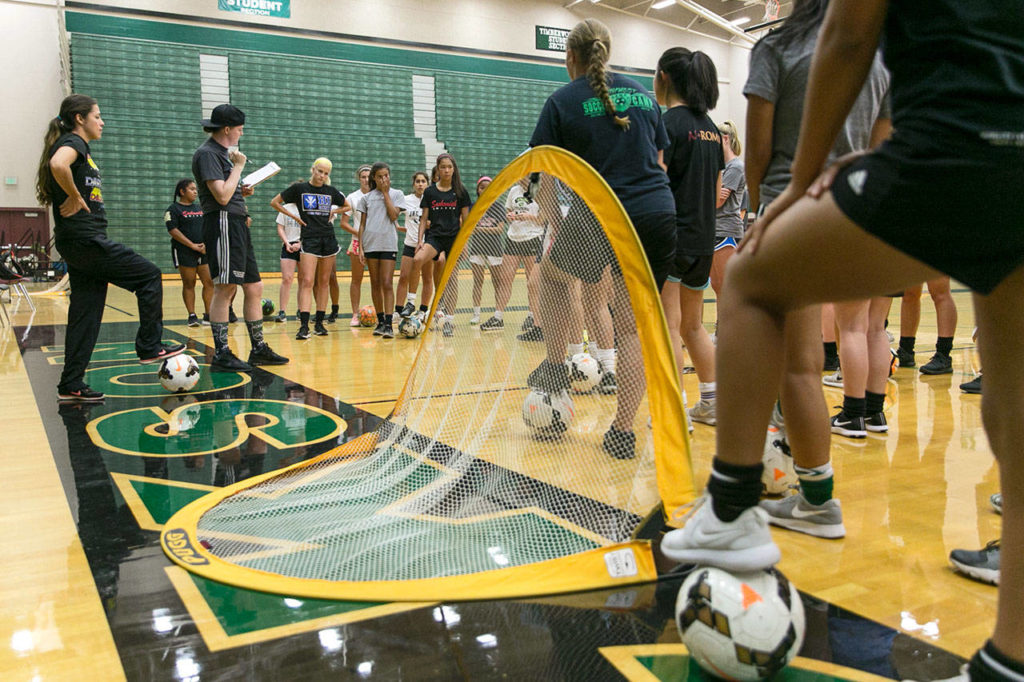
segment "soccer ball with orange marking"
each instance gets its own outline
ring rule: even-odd
[[[570,385],[576,393],[588,393],[594,389],[601,380],[602,370],[599,362],[588,353],[582,352],[573,356],[566,361]]]
[[[371,305],[368,305],[361,308],[358,312],[360,324],[364,327],[372,327],[376,325],[378,321],[375,308]]]
[[[763,456],[764,469],[762,475],[762,481],[764,492],[770,495],[782,495],[793,486],[798,484],[798,477],[796,473],[793,459],[783,430],[770,424],[766,437]]]
[[[805,633],[805,616],[800,594],[777,569],[733,574],[713,567],[699,567],[688,576],[681,587],[676,601],[676,622],[682,639],[695,661],[705,670],[723,679],[747,681],[761,680],[772,676],[790,662],[799,652]]]
[[[180,354],[166,359],[162,362],[158,371],[158,377],[161,384],[165,389],[173,393],[183,393],[193,389],[200,379],[200,370],[196,361],[190,355]]]
[[[575,414],[573,402],[566,391],[551,393],[534,389],[530,393],[524,402],[522,410],[523,421],[533,430],[535,436],[539,438],[556,438],[562,435],[572,423]]]

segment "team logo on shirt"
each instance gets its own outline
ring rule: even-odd
[[[99,170],[98,167],[93,160],[90,154],[86,158],[87,163],[92,169]]]
[[[609,92],[611,101],[616,113],[623,113],[632,108],[647,111],[653,110],[655,104],[647,95],[632,88],[611,88]],[[604,104],[599,97],[593,97],[584,101],[582,105],[584,115],[588,117],[598,117],[607,115]]]
[[[310,194],[303,193],[301,196],[303,210],[308,214],[325,215],[329,213],[331,209],[331,199],[330,195]]]
[[[99,187],[91,189],[90,196],[90,201],[97,203],[103,203],[103,199],[101,191]]]

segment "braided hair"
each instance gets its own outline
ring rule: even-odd
[[[627,115],[619,115],[609,93],[608,82],[609,78],[605,69],[610,58],[611,46],[611,37],[608,27],[598,20],[590,18],[577,24],[570,33],[567,40],[567,50],[572,52],[580,64],[584,66],[587,79],[590,86],[602,103],[606,112],[622,130],[629,130],[630,120]]]

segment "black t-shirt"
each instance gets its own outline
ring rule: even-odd
[[[884,60],[892,75],[893,126],[900,133],[915,132],[924,143],[941,136],[944,145],[981,140],[996,146],[1024,147],[1024,3],[1018,0],[891,0],[883,40]]]
[[[677,234],[676,253],[696,256],[712,254],[714,250],[716,214],[716,188],[718,175],[724,169],[724,154],[718,129],[707,114],[697,115],[687,106],[671,107],[665,114],[664,119],[670,142],[664,155],[669,181],[675,200]]]
[[[460,195],[456,195],[454,188],[444,191],[440,190],[436,184],[432,184],[425,190],[419,207],[430,210],[427,218],[429,222],[429,227],[421,225],[424,229],[424,234],[429,233],[437,237],[450,237],[458,234],[460,227],[460,216],[463,208],[468,208],[470,204],[468,193],[464,192]]]
[[[332,186],[326,184],[316,188],[309,181],[292,184],[281,193],[283,203],[293,203],[298,207],[299,215],[306,224],[301,231],[302,238],[313,238],[331,236],[334,232],[334,227],[329,220],[332,205],[343,206],[345,202],[345,196],[338,190]]]
[[[164,218],[166,227],[169,232],[174,229],[178,229],[187,239],[197,244],[203,242],[202,227],[202,220],[203,212],[200,206],[194,203],[187,206],[176,201],[166,210]],[[172,243],[185,249],[185,245],[172,239]]]
[[[60,147],[69,146],[77,152],[77,156],[70,166],[75,186],[88,206],[89,211],[82,210],[69,217],[61,217],[59,208],[69,196],[51,175],[49,187],[55,224],[55,232],[58,237],[84,237],[106,233],[107,222],[102,192],[102,182],[99,169],[91,157],[89,145],[83,138],[74,133],[66,133],[57,139],[50,149],[48,155],[51,159]]]
[[[227,180],[233,167],[228,155],[228,149],[215,141],[210,137],[194,153],[192,163],[192,172],[197,185],[198,197],[204,213],[215,213],[221,211],[226,211],[232,214],[244,216],[248,214],[244,200],[241,194],[241,181],[236,187],[235,191],[226,206],[219,204],[210,191],[207,185],[208,180]]]
[[[580,77],[554,92],[545,103],[530,141],[530,146],[553,145],[566,149],[582,157],[606,180],[630,215],[672,212],[674,208],[665,173],[657,163],[658,151],[667,148],[668,141],[660,109],[652,96],[637,81],[618,74],[612,74],[609,85],[610,95],[617,113],[629,115],[631,123],[629,130],[622,130],[607,113],[585,77]]]

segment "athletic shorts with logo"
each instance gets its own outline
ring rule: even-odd
[[[203,254],[175,241],[172,244],[172,261],[175,269],[182,267],[194,268],[207,263],[206,256]]]
[[[223,211],[203,215],[203,235],[211,276],[216,284],[243,284],[261,281],[259,269],[257,264],[246,217]]]

